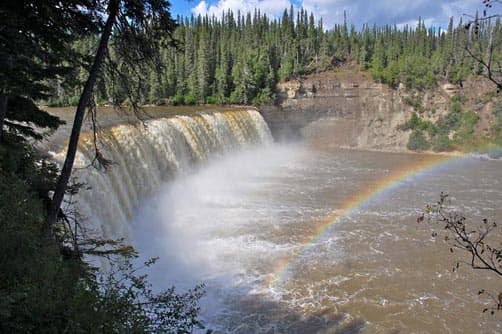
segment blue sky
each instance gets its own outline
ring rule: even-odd
[[[371,25],[375,23],[379,25],[392,24],[402,25],[406,24],[415,25],[420,16],[428,26],[432,25],[446,27],[451,16],[458,19],[463,13],[474,14],[478,9],[481,13],[483,9],[482,0],[377,0],[372,1],[358,0],[251,0],[247,1],[237,0],[171,0],[173,16],[179,15],[188,16],[192,14],[214,14],[219,17],[223,10],[231,9],[235,11],[240,10],[244,12],[251,11],[255,8],[259,8],[263,12],[275,17],[280,16],[283,10],[292,4],[297,8],[302,7],[313,13],[318,19],[322,16],[325,28],[331,28],[333,24],[343,22],[343,14],[346,10],[349,22],[359,28],[366,23]],[[492,12],[501,12],[502,6],[496,4]]]

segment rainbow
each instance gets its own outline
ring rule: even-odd
[[[365,190],[346,200],[338,210],[333,214],[316,223],[317,227],[314,233],[306,240],[302,241],[302,247],[294,253],[280,260],[276,266],[269,285],[272,288],[285,281],[290,268],[294,264],[296,259],[306,251],[314,244],[323,238],[327,231],[343,217],[348,215],[393,190],[401,186],[413,178],[421,177],[434,172],[440,169],[445,168],[458,161],[470,158],[472,154],[460,154],[456,155],[419,155],[419,161],[415,160],[396,171],[391,173],[387,176],[379,179],[369,185]]]

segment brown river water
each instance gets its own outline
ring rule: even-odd
[[[502,161],[492,161],[477,157],[458,159],[422,155],[323,149],[306,144],[271,145],[226,156],[163,186],[161,191],[141,208],[133,226],[132,237],[143,254],[161,256],[160,264],[150,273],[156,285],[161,286],[167,282],[188,287],[199,282],[206,282],[208,294],[202,302],[202,314],[207,327],[218,333],[501,333],[502,325],[500,315],[483,314],[482,310],[490,301],[477,295],[479,288],[498,292],[502,287],[500,277],[464,266],[452,273],[455,260],[467,259],[463,253],[449,253],[449,245],[430,236],[434,227],[415,223],[426,204],[435,202],[442,190],[452,195],[452,206],[477,223],[484,217],[499,221],[502,216]],[[502,236],[496,234],[495,238],[499,243]]]
[[[502,333],[502,312],[492,315],[481,312],[492,301],[477,294],[478,290],[502,291],[502,279],[487,271],[475,271],[463,264],[453,273],[454,262],[468,259],[461,252],[449,253],[449,246],[431,236],[435,226],[415,222],[427,204],[436,202],[441,191],[450,193],[450,207],[466,215],[470,222],[480,222],[484,218],[502,223],[502,162],[474,156],[456,157],[333,149],[306,142],[274,143],[266,124],[256,111],[219,111],[199,114],[194,108],[182,111],[149,110],[167,118],[151,121],[145,126],[122,125],[99,134],[101,151],[117,165],[106,174],[86,167],[93,156],[92,141],[84,135],[75,167],[90,187],[80,193],[79,210],[98,226],[106,237],[127,236],[145,260],[158,255],[159,261],[148,273],[156,290],[174,285],[182,290],[204,282],[207,294],[201,301],[201,320],[206,328],[195,332],[233,333]],[[46,149],[58,160],[62,155],[57,153],[63,146],[69,124],[53,136]],[[123,123],[120,115],[109,109],[108,114],[100,123],[104,129]],[[67,110],[55,110],[72,123]],[[491,238],[500,247],[500,231]]]

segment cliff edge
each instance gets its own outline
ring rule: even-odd
[[[411,131],[398,129],[412,116],[413,112],[418,112],[422,118],[434,121],[446,116],[450,110],[452,97],[460,94],[466,97],[466,105],[480,115],[479,133],[489,131],[493,106],[491,102],[482,101],[491,87],[480,82],[466,83],[461,87],[446,83],[440,83],[436,88],[422,92],[410,91],[401,86],[395,89],[383,84],[374,82],[368,73],[352,68],[338,68],[332,71],[314,74],[301,79],[278,84],[276,105],[260,108],[276,139],[294,136],[300,136],[308,140],[331,146],[393,151],[407,151],[407,144]]]

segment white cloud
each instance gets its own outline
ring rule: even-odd
[[[222,13],[231,10],[236,14],[238,10],[243,14],[254,11],[256,7],[264,14],[275,17],[281,14],[285,8],[289,8],[291,4],[289,0],[254,0],[250,1],[234,0],[220,0],[213,4],[209,5],[203,0],[191,10],[194,15],[207,15],[220,17]]]
[[[414,26],[420,16],[427,24],[446,27],[451,16],[458,18],[465,13],[473,14],[478,10],[483,11],[481,0],[416,0],[412,1],[392,0],[369,1],[365,0],[254,0],[247,1],[237,0],[218,0],[214,2],[207,0],[202,0],[191,10],[194,15],[214,15],[218,17],[229,9],[236,13],[239,9],[242,14],[253,11],[256,7],[263,13],[273,17],[279,17],[285,9],[289,8],[292,2],[297,7],[301,6],[309,12],[313,12],[317,19],[323,18],[324,28],[331,28],[334,24],[343,22],[343,16],[345,10],[349,22],[359,28],[364,24],[374,25],[395,24],[399,26],[408,25]]]
[[[417,0],[413,1],[391,0],[374,1],[356,0],[304,0],[302,4],[308,11],[313,11],[316,16],[322,16],[327,28],[334,24],[343,22],[343,13],[345,10],[349,21],[359,28],[363,24],[373,25],[394,24],[401,26],[405,24],[416,24],[420,16],[427,24],[442,25],[447,25],[450,16],[458,18],[464,13],[474,13],[477,9],[482,7],[481,1],[477,0]]]
[[[200,3],[195,7],[191,10],[193,14],[198,15],[203,15],[207,13],[208,11],[208,7],[206,2],[204,1],[200,1]]]

